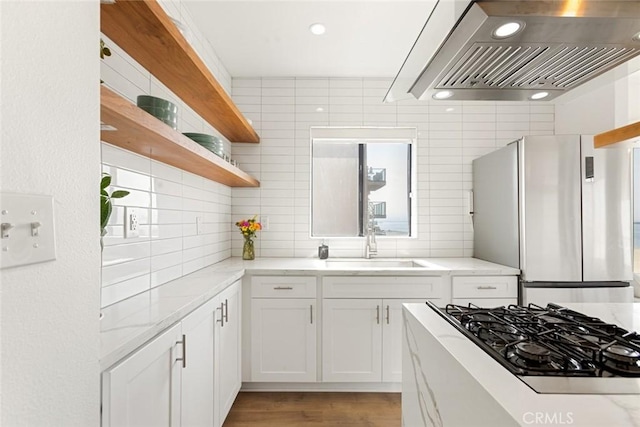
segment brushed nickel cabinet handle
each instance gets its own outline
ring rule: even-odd
[[[380,307],[378,304],[376,307],[376,320],[377,324],[380,324]]]
[[[498,288],[494,286],[477,286],[477,289],[482,290],[495,290]]]
[[[277,286],[272,289],[277,290],[291,290],[294,288],[290,286]]]
[[[390,320],[390,308],[388,304],[386,307],[386,323],[389,324]]]
[[[217,319],[216,322],[220,323],[222,328],[223,326],[224,328],[224,320],[225,322],[224,313],[224,303],[221,303],[219,310],[220,310],[221,314],[220,319]],[[217,308],[216,310],[218,310]]]
[[[186,369],[187,357],[187,352],[186,347],[187,349],[186,339],[186,335],[182,333],[182,340],[177,342],[176,344],[182,344],[183,353],[182,354],[182,358],[177,358],[176,361],[182,361],[182,367]]]
[[[224,313],[224,318],[225,322],[229,323],[228,316],[228,301],[229,300],[225,299],[224,307],[225,307]]]
[[[310,324],[313,324],[313,306],[311,303],[310,308]]]

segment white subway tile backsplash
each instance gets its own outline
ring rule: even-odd
[[[103,169],[114,175],[114,188],[127,188],[132,193],[128,196],[117,200],[104,241],[102,307],[169,281],[230,256],[230,232],[231,192],[229,188],[201,177],[137,155],[103,143]],[[123,206],[136,206],[140,227],[140,237],[134,239],[125,239],[123,230],[124,210]],[[204,234],[197,235],[196,217],[202,218]],[[209,239],[217,239],[216,244]]]
[[[145,274],[107,287],[102,287],[101,294],[101,303],[102,307],[105,307],[150,289],[150,274]]]

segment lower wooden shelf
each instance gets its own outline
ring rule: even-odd
[[[117,130],[101,130],[101,139],[106,142],[147,157],[176,167],[231,187],[259,187],[259,181],[170,127],[103,85],[101,89],[101,122]]]

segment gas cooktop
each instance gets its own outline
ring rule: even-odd
[[[640,394],[640,334],[603,321],[597,318],[554,304],[548,304],[545,308],[530,303],[527,307],[514,305],[492,308],[481,308],[473,305],[463,306],[449,304],[442,309],[430,302],[426,302],[429,306],[530,387],[539,393],[612,394]]]

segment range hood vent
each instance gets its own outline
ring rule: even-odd
[[[543,91],[548,94],[543,100],[550,100],[635,57],[640,55],[640,1],[582,0],[580,14],[566,17],[566,2],[514,1],[473,2],[445,37],[441,46],[434,50],[423,37],[438,40],[437,33],[445,31],[441,19],[436,26],[429,23],[437,17],[438,3],[384,101],[407,98],[409,94],[418,99],[430,99],[440,92],[447,91],[449,100],[530,100],[532,95]],[[495,29],[506,22],[517,22],[522,29],[511,37],[499,39],[495,36]],[[421,52],[430,48],[433,52],[429,58],[420,58]],[[422,70],[414,71],[419,64],[423,64]],[[410,74],[412,65],[414,75],[412,80]]]

